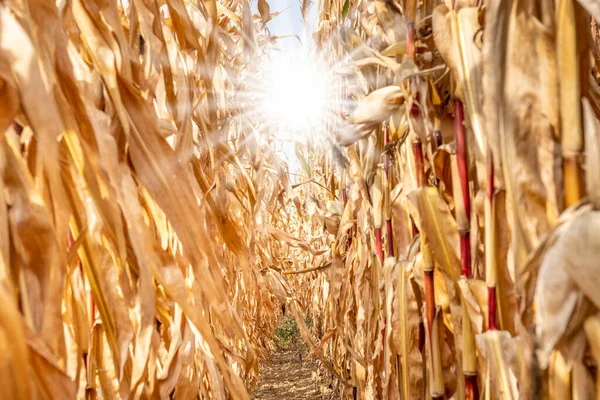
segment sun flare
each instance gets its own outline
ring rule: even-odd
[[[313,60],[304,52],[298,52],[287,54],[274,54],[263,68],[264,79],[261,85],[260,111],[275,131],[276,136],[285,137],[311,134],[318,127],[322,126],[332,99],[331,87],[326,77],[326,69],[321,67],[320,63]]]

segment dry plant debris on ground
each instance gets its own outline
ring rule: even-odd
[[[317,360],[310,355],[308,347],[302,340],[299,334],[294,334],[287,340],[278,344],[276,350],[271,354],[270,358],[260,365],[258,383],[252,394],[252,398],[256,400],[274,400],[289,399],[308,400],[312,399],[319,400],[332,400],[338,398],[329,386],[330,382],[325,381],[319,377]]]

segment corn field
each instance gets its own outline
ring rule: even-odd
[[[340,399],[600,399],[600,242],[600,33],[598,0],[322,0],[297,4],[311,35],[311,56],[326,80],[320,117],[296,128],[295,151],[300,167],[294,172],[279,147],[278,124],[261,106],[268,82],[264,67],[283,37],[271,33],[267,23],[282,14],[262,0],[95,0],[0,0],[0,255],[0,399],[247,399],[259,380],[259,367],[273,350],[275,323],[287,309]],[[308,23],[311,6],[317,9],[315,24]]]

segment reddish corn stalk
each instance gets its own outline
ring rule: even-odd
[[[422,143],[418,142],[413,145],[413,151],[416,162],[416,170],[417,176],[416,178],[418,187],[420,187],[423,181],[422,176],[424,175],[423,166],[423,156],[421,144]],[[414,60],[415,58],[415,28],[414,21],[407,21],[407,53],[410,58]],[[411,108],[411,115],[416,119],[419,113],[418,108],[414,103]],[[415,237],[419,232],[413,220],[412,222],[412,232]]]
[[[421,187],[425,180],[424,177],[424,165],[423,158],[422,145],[418,138],[415,134],[415,139],[412,145],[413,154],[415,158],[415,171],[416,177],[417,187]],[[417,106],[413,103],[411,110],[411,114],[412,118],[416,120],[419,115],[419,110]],[[417,235],[419,231],[413,220],[412,222],[412,229],[413,237]]]
[[[471,278],[471,254],[469,229],[470,213],[470,202],[468,176],[467,161],[466,142],[464,126],[464,116],[463,105],[460,100],[455,100],[454,103],[455,116],[454,123],[456,146],[456,152],[457,166],[464,209],[465,221],[466,226],[460,227],[461,255],[461,265],[462,273],[466,278]]]
[[[453,180],[458,178],[460,188],[455,188],[455,198],[457,203],[456,214],[460,238],[461,258],[461,273],[465,278],[470,279],[472,275],[470,237],[470,199],[467,160],[467,148],[464,123],[464,114],[463,105],[460,100],[454,99],[454,126],[456,146],[456,168]],[[477,370],[477,363],[474,333],[472,329],[468,309],[463,299],[463,370],[465,382],[465,395],[467,399],[472,400],[478,399]]]
[[[387,219],[386,223],[386,227],[388,234],[388,244],[387,242],[388,248],[388,256],[390,257],[394,257],[394,244],[393,240],[392,221]]]
[[[372,193],[371,193],[373,205],[372,212],[373,222],[375,230],[376,244],[376,251],[382,268],[384,260],[382,244],[382,237],[383,215],[384,210],[383,181],[383,174],[381,170],[378,170],[372,188]]]
[[[470,203],[468,183],[467,158],[466,147],[466,142],[464,126],[464,116],[463,105],[460,100],[454,100],[455,114],[454,124],[456,140],[456,148],[458,172],[461,179],[460,184],[463,196],[463,200],[466,214],[470,217]]]
[[[489,308],[488,326],[489,330],[497,330],[495,317],[496,315],[496,287],[488,287],[488,310]]]
[[[476,375],[473,375],[469,376],[465,376],[465,398],[468,400],[478,400],[479,398],[479,393],[477,381],[477,377]]]
[[[407,48],[406,46],[408,56],[414,60],[415,56],[415,26],[414,21],[408,21],[407,24]]]
[[[463,275],[467,278],[471,278],[472,273],[471,268],[471,263],[470,240],[470,232],[465,232],[460,234],[461,256],[461,271]]]
[[[415,158],[416,166],[415,164],[416,169],[417,187],[421,187],[424,181],[424,164],[423,159],[422,144],[419,142],[414,142],[413,145],[413,151]]]
[[[490,150],[488,154],[488,194],[486,208],[486,225],[488,229],[486,233],[486,281],[488,288],[488,328],[491,330],[496,330],[496,283],[497,279],[496,248],[496,230],[494,192],[494,175],[493,156]]]
[[[431,337],[432,323],[435,313],[435,303],[434,280],[433,281],[434,274],[434,270],[424,270],[424,286],[425,298],[426,314],[428,329],[428,333]]]

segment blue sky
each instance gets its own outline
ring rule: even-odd
[[[302,39],[304,46],[310,46],[308,42],[311,38],[307,34],[302,20],[301,9],[301,0],[266,0],[270,7],[271,12],[282,10],[286,8],[288,9],[267,23],[270,31],[273,35],[296,34]],[[301,46],[295,38],[286,38],[279,41],[280,47],[283,51],[290,50],[300,50]],[[309,25],[312,25],[316,19],[317,13],[317,8],[316,4],[312,4],[310,8],[309,17]],[[258,13],[257,5],[258,1],[252,0],[252,9],[253,13]],[[312,32],[312,26],[308,28]]]

